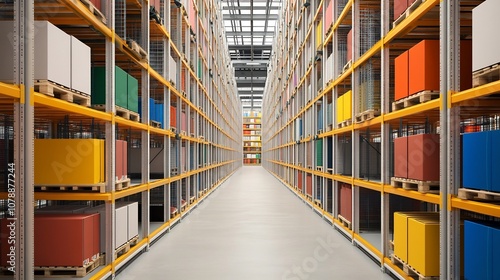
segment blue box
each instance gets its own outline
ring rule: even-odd
[[[322,130],[323,128],[323,110],[321,106],[320,109],[319,108],[317,117],[318,121],[318,130]]]
[[[162,103],[155,103],[155,121],[159,122],[161,124],[161,128],[164,128],[164,104]]]
[[[466,221],[464,223],[464,277],[468,280],[487,280],[500,279],[500,270],[496,267],[499,263],[500,259],[500,229],[498,224],[493,224],[484,222]]]
[[[499,173],[500,167],[500,130],[493,131],[489,131],[490,137],[490,150],[489,154],[491,155],[491,164],[490,168],[491,174],[491,191],[496,192],[500,192],[500,171]]]
[[[490,166],[491,157],[488,152],[489,148],[488,147],[489,137],[488,132],[478,132],[476,133],[468,133],[463,135],[462,151],[463,151],[462,161],[463,187],[468,188],[485,190],[490,188],[490,179],[488,167]]]

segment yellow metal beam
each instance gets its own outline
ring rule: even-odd
[[[385,121],[395,120],[401,118],[402,118],[432,110],[438,109],[440,106],[440,98],[416,105],[386,114],[383,117]]]
[[[425,193],[421,193],[416,191],[410,190],[406,190],[401,188],[397,188],[390,185],[384,185],[383,191],[386,193],[392,194],[409,198],[426,202],[435,204],[440,205],[440,196],[436,194]]]
[[[85,116],[102,120],[107,121],[111,121],[111,114],[103,112],[62,100],[39,93],[35,92],[34,96],[35,106],[38,104],[53,108],[58,110]]]
[[[148,130],[148,125],[143,123],[138,122],[129,120],[118,116],[115,116],[115,121],[118,125],[119,124],[131,127],[142,130]]]
[[[149,189],[149,185],[147,184],[141,184],[141,185],[130,187],[126,189],[119,191],[115,191],[114,195],[115,199],[118,199],[126,197],[146,191]]]
[[[451,199],[452,207],[455,208],[463,210],[466,210],[478,213],[495,217],[500,218],[500,205],[490,204],[492,203],[486,203],[468,200],[465,200],[457,198],[453,198]]]
[[[100,201],[111,201],[111,193],[88,193],[66,192],[35,192],[35,200],[69,200],[74,201],[78,200],[87,201],[91,200]]]
[[[113,38],[113,32],[99,19],[80,1],[66,0],[57,0],[64,4],[69,8],[76,12],[77,15],[81,16],[85,20],[97,30],[110,39]]]
[[[451,95],[451,101],[453,105],[458,103],[465,102],[467,103],[460,105],[470,106],[474,106],[474,99],[487,96],[498,93],[500,93],[500,81],[494,81],[496,82],[489,83],[485,85],[474,88]]]
[[[354,233],[354,239],[362,244],[374,254],[378,257],[382,263],[383,256],[381,252],[370,243],[367,241],[360,235],[356,233]]]
[[[354,185],[356,186],[365,188],[380,192],[382,191],[382,185],[381,183],[371,182],[359,179],[354,179]]]
[[[397,273],[399,274],[399,276],[403,277],[404,280],[414,280],[414,278],[409,276],[401,269],[396,265],[392,263],[391,259],[384,257],[383,262],[384,260],[384,264],[386,264]]]
[[[378,51],[379,53],[381,49],[383,44],[383,40],[380,40],[375,44],[364,54],[357,60],[353,63],[352,68],[358,68],[369,59],[373,57]]]
[[[6,83],[0,82],[0,96],[5,97],[11,97],[16,99],[20,99],[21,97],[21,90],[19,85],[8,84]]]
[[[346,4],[343,10],[334,24],[332,30],[333,31],[337,30],[338,28],[344,20],[349,12],[351,11],[351,8],[354,2],[354,0],[349,0]]]

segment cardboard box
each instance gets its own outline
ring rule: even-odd
[[[353,50],[352,45],[352,32],[353,34],[352,29],[348,32],[347,37],[347,62],[353,60],[352,53]]]
[[[128,220],[129,220],[128,213],[128,209],[127,204],[123,204],[117,203],[115,206],[115,234],[114,236],[115,240],[114,247],[115,249],[126,243],[129,239],[128,238],[128,227],[129,229]],[[105,236],[106,230],[106,212],[105,205],[99,205],[99,206],[86,209],[85,212],[88,213],[99,213],[99,221],[100,233],[99,231],[100,241],[98,249],[100,253],[104,253],[106,249],[106,240]]]
[[[494,131],[489,131],[470,133],[465,133],[463,136],[462,155],[463,160],[462,163],[463,185],[465,188],[469,188],[496,192],[500,192],[500,176],[497,171],[500,169],[500,133],[499,129]]]
[[[94,5],[98,10],[102,11],[101,8],[101,0],[91,0],[90,2],[94,4]]]
[[[298,171],[297,180],[297,185],[299,190],[303,191],[303,176],[302,171]]]
[[[177,118],[176,118],[177,116],[176,107],[170,106],[170,127],[178,128],[177,127]]]
[[[352,119],[352,91],[350,90],[343,95],[344,96],[343,101],[343,118],[344,120],[348,120]]]
[[[330,1],[326,9],[325,14],[325,32],[329,29],[333,22],[333,11],[334,1]]]
[[[440,228],[439,219],[428,217],[421,217],[417,218],[410,218],[408,221],[408,264],[425,277],[432,276],[439,276],[440,271],[439,258],[440,254],[439,251],[440,247],[439,236]]]
[[[310,195],[311,197],[312,195],[312,190],[313,186],[312,179],[312,175],[308,174],[306,176],[306,194]]]
[[[402,52],[402,54],[395,58],[395,101],[399,100],[408,96],[409,88],[409,51]],[[406,2],[404,0],[400,2]]]
[[[320,49],[322,44],[323,32],[322,33],[323,28],[322,23],[323,23],[321,19],[316,27],[316,49]]]
[[[137,113],[138,111],[138,80],[131,76],[131,75],[127,74],[127,107],[125,107],[129,110]]]
[[[405,11],[408,7],[408,0],[394,0],[394,4],[393,8],[394,14],[394,20],[398,19]]]
[[[70,36],[71,48],[71,88],[80,92],[91,95],[91,49],[86,45],[73,36]]]
[[[35,155],[34,165],[35,175],[34,177],[36,185],[74,185],[95,184],[105,182],[104,165],[104,140],[92,139],[35,139],[34,151]]]
[[[127,151],[127,142],[122,140],[116,140],[115,149],[115,174],[116,180],[122,180],[127,178],[127,168],[128,164]]]
[[[498,15],[498,11],[500,11],[500,2],[497,0],[487,0],[482,3],[472,10],[472,44],[473,56],[472,54],[473,65],[472,70],[476,71],[500,62],[500,53],[498,50],[500,46],[500,36],[494,35],[499,33],[496,29],[500,24],[500,18]]]
[[[437,134],[420,134],[407,137],[408,139],[408,178],[423,181],[439,181],[440,177],[440,136]]]
[[[337,122],[339,123],[344,121],[345,120],[344,107],[344,101],[345,95],[343,95],[337,98]]]
[[[440,49],[439,40],[424,40],[413,46],[409,51],[409,89],[408,96],[425,90],[429,90],[440,91],[440,55],[439,51]]]

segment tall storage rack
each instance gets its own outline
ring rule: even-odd
[[[245,112],[243,116],[243,165],[261,165],[261,149],[262,145],[261,132],[261,112],[255,112],[251,111],[249,112]]]
[[[475,165],[480,159],[473,154],[481,154],[477,147],[466,151],[465,132],[499,129],[497,123],[499,110],[495,97],[500,91],[497,67],[493,65],[472,74],[470,46],[474,28],[494,25],[492,16],[473,19],[473,11],[486,1],[439,1],[293,0],[283,2],[269,69],[264,97],[263,122],[270,124],[263,128],[263,166],[273,174],[385,270],[404,279],[417,278],[427,272],[413,270],[408,264],[394,257],[395,212],[410,211],[439,212],[438,236],[431,247],[425,237],[419,237],[421,257],[429,253],[436,257],[433,263],[442,279],[460,279],[472,264],[465,251],[472,244],[467,235],[462,239],[461,220],[479,220],[498,223],[500,207],[492,201],[499,193],[478,191],[484,200],[476,200],[477,192],[466,189],[466,174],[480,170]],[[494,52],[483,51],[482,57],[492,57]],[[473,161],[461,161],[461,148],[465,156]],[[494,30],[484,33],[499,39]],[[492,258],[484,256],[485,263],[491,262]],[[415,88],[417,95],[407,92]],[[472,60],[478,59],[475,51]],[[412,180],[413,176],[424,179]]]
[[[135,0],[87,1],[16,1],[2,4],[0,15],[2,20],[13,22],[12,29],[1,36],[5,39],[11,38],[12,48],[3,49],[4,56],[13,52],[13,66],[13,80],[0,83],[0,94],[2,101],[2,191],[1,195],[2,217],[8,217],[8,210],[13,210],[18,223],[16,229],[16,279],[33,279],[34,241],[38,233],[33,231],[34,218],[33,210],[41,205],[53,205],[78,204],[104,207],[103,216],[105,226],[100,235],[106,244],[98,264],[92,275],[93,279],[105,279],[112,276],[139,253],[144,251],[181,219],[191,211],[242,164],[241,157],[242,119],[233,117],[243,115],[228,54],[219,2],[210,0],[150,1]],[[33,44],[33,28],[35,20],[49,22],[91,47],[91,67],[105,67],[104,100],[100,107],[78,104],[77,97],[68,99],[66,94],[58,94],[54,97],[35,91],[33,82],[33,59],[39,46]],[[105,166],[105,179],[99,192],[86,191],[85,186],[60,187],[55,191],[44,191],[46,187],[34,186],[34,138],[99,138],[104,140],[104,162],[97,163]],[[139,239],[125,250],[115,251],[115,238],[119,224],[115,210],[125,201],[138,202]],[[126,100],[135,109],[123,110],[115,99],[115,72],[123,71],[138,82],[139,101]],[[121,185],[115,174],[116,165],[123,162],[123,158],[117,159],[115,140],[126,140],[128,148],[128,174],[131,184]],[[12,198],[15,193],[15,208],[10,209],[8,198]],[[50,153],[63,153],[62,148]],[[14,171],[16,182],[9,176]],[[48,61],[56,66],[59,61]],[[59,91],[61,85],[52,85]],[[140,121],[136,112],[138,108],[140,112]]]

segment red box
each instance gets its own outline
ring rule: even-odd
[[[41,214],[35,216],[35,266],[73,266],[82,267],[86,261],[90,261],[98,255],[99,251],[100,238],[99,233],[99,214]],[[4,218],[0,220],[0,266],[8,267],[10,248],[13,244],[9,243],[10,228],[7,226],[13,222]],[[15,226],[20,226],[16,221]]]
[[[326,7],[325,18],[325,31],[329,29],[329,28],[332,24],[333,14],[333,2],[335,1],[330,1],[330,2],[327,8]]]
[[[394,175],[395,177],[404,178],[408,178],[408,138],[406,137],[401,137],[394,139]]]
[[[194,121],[194,117],[191,117],[190,120],[190,133],[194,133],[194,127],[195,129]]]
[[[440,65],[439,40],[423,40],[409,50],[409,90],[408,94],[411,95],[426,90],[431,90],[440,91]]]
[[[460,51],[460,90],[463,91],[472,88],[472,40],[461,40]]]
[[[411,2],[409,1],[414,2],[410,0],[394,0],[394,5],[393,9],[394,13],[394,20],[398,19],[405,11],[408,7],[408,3]]]
[[[352,59],[352,29],[348,32],[347,37],[347,62],[351,61]]]
[[[181,112],[181,130],[185,132],[187,132],[187,117],[185,113],[186,112]]]
[[[189,6],[189,20],[191,27],[192,28],[194,32],[196,32],[196,28],[197,18],[196,10],[195,10],[193,1],[190,1]]]
[[[127,171],[127,142],[122,140],[116,140],[115,149],[116,150],[115,157],[115,175],[119,181],[120,180],[126,178],[128,172]]]
[[[352,189],[351,185],[343,183],[338,183],[339,191],[339,200],[338,198],[339,206],[339,214],[346,219],[351,222],[352,222]]]
[[[306,177],[306,194],[311,196],[312,198],[312,175],[308,174]]]
[[[170,106],[170,127],[174,127],[176,128],[177,121],[176,118],[177,114],[176,113],[176,108],[172,106]]]
[[[161,10],[160,4],[160,0],[150,0],[149,2],[151,6],[153,6],[158,13],[160,13],[160,8]]]
[[[413,135],[408,137],[408,178],[423,181],[439,181],[440,177],[440,136],[437,134],[420,134],[418,135]]]
[[[102,11],[101,8],[101,0],[91,0],[90,2],[100,11]]]
[[[405,52],[395,58],[395,100],[399,100],[408,96],[409,78],[409,51],[405,51]]]
[[[302,181],[303,183],[302,176],[302,172],[300,171],[298,171],[298,180],[297,185],[299,190],[302,190],[303,185]]]

